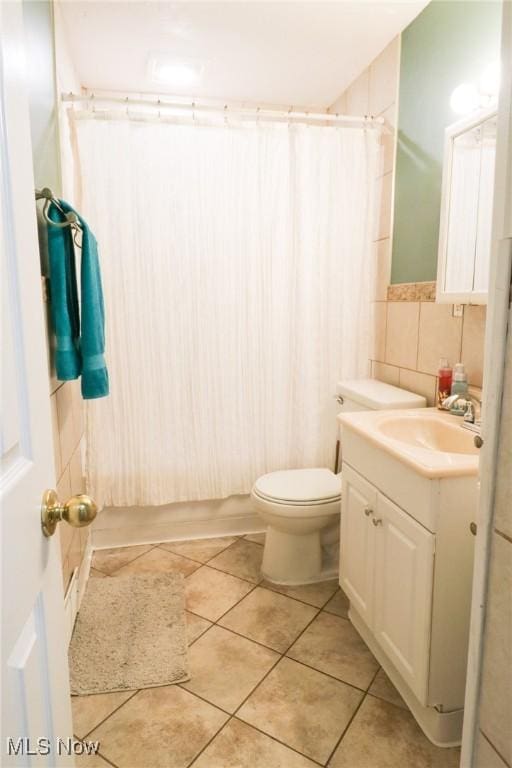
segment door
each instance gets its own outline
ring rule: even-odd
[[[434,564],[435,536],[382,495],[378,494],[376,514],[372,518],[375,530],[375,549],[376,567],[375,592],[374,634],[381,647],[422,704],[426,704],[430,639],[432,591]]]
[[[371,629],[373,621],[374,573],[375,566],[374,557],[375,537],[371,520],[374,515],[377,495],[375,488],[344,463],[342,471],[342,500],[340,546],[340,585],[348,597],[353,608]]]
[[[0,254],[2,261],[2,408],[0,497],[2,590],[1,653],[1,766],[44,765],[51,766],[72,765],[72,759],[58,754],[56,740],[72,737],[67,658],[64,636],[63,592],[58,536],[44,538],[40,523],[40,508],[43,491],[54,484],[49,388],[34,199],[34,188],[25,74],[21,3],[0,3],[0,24],[2,31],[0,47]]]

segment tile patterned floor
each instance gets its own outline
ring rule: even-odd
[[[122,573],[180,571],[185,575],[191,680],[183,684],[133,692],[72,697],[75,738],[100,741],[99,755],[77,759],[78,768],[311,768],[318,766],[340,768],[457,768],[460,750],[435,748],[424,736],[395,688],[347,619],[348,601],[333,581],[298,588],[283,588],[263,582],[260,573],[264,534],[240,536],[97,551],[94,556],[91,577],[113,578]]]

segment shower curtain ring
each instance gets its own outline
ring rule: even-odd
[[[289,107],[288,114],[288,126],[292,125],[291,124],[291,114],[293,110],[293,105]]]
[[[224,106],[224,125],[228,126],[227,125],[227,112],[228,106],[226,103]]]
[[[195,121],[195,102],[192,102],[192,119],[194,123]]]

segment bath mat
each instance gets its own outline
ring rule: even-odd
[[[162,686],[189,680],[184,590],[184,579],[181,573],[165,574],[140,574],[90,579],[77,618],[69,649],[71,692],[75,695],[95,694]]]

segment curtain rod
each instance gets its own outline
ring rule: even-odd
[[[229,115],[236,115],[265,120],[306,120],[361,124],[367,123],[382,126],[385,122],[384,118],[367,115],[361,116],[350,116],[331,113],[317,113],[306,110],[296,111],[291,106],[289,110],[275,110],[267,108],[230,107],[227,103],[223,107],[195,102],[180,102],[163,99],[149,99],[115,96],[97,96],[93,93],[85,95],[78,95],[71,92],[61,94],[61,101],[66,102],[97,104],[123,104],[127,110],[130,106],[147,107],[160,110],[192,111],[192,113],[201,112],[223,115],[226,120]]]

